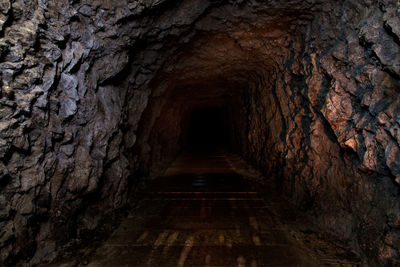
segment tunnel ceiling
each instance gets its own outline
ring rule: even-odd
[[[351,0],[261,1],[145,0],[133,1],[3,0],[0,6],[0,54],[1,58],[0,133],[0,261],[10,265],[22,262],[33,264],[53,259],[65,244],[97,228],[101,220],[126,205],[141,178],[160,174],[183,149],[191,114],[194,110],[218,108],[227,113],[228,142],[233,151],[264,172],[267,181],[273,181],[277,190],[310,216],[315,224],[348,242],[374,265],[399,263],[400,217],[399,189],[400,177],[400,65],[399,40],[400,36],[399,5],[398,0]]]

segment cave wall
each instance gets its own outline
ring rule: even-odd
[[[278,187],[297,205],[314,216],[314,221],[325,228],[349,240],[369,258],[372,265],[386,264],[392,266],[398,264],[399,254],[399,170],[400,162],[398,129],[399,125],[399,36],[397,30],[399,26],[398,7],[395,3],[368,9],[354,2],[329,10],[342,16],[321,17],[309,25],[301,40],[289,45],[290,49],[283,63],[277,61],[273,71],[259,73],[252,78],[248,100],[249,126],[249,149],[246,157],[267,174],[272,174]],[[326,51],[325,44],[332,44]]]
[[[133,184],[152,170],[164,168],[178,152],[185,111],[184,104],[188,96],[199,95],[208,100],[228,95],[232,98],[234,116],[238,121],[229,125],[236,131],[232,138],[240,141],[237,151],[266,173],[275,173],[276,186],[315,218],[315,222],[350,241],[375,264],[394,263],[399,256],[399,193],[397,184],[400,178],[399,131],[399,5],[397,1],[305,1],[271,1],[267,3],[239,1],[131,1],[3,0],[0,6],[1,99],[0,105],[0,261],[10,265],[20,262],[36,263],[53,259],[61,247],[82,237],[86,231],[95,229],[107,214],[126,205]],[[202,94],[200,87],[214,88]],[[182,99],[174,102],[177,95]]]
[[[110,212],[127,204],[130,185],[137,180],[133,176],[140,162],[130,151],[136,142],[135,132],[151,91],[145,86],[162,63],[155,63],[164,56],[159,53],[167,39],[177,34],[172,25],[186,25],[194,18],[185,12],[171,20],[172,12],[167,16],[161,17],[160,6],[166,6],[163,2],[91,1],[3,1],[2,6],[2,27],[1,50],[2,64],[0,169],[1,193],[0,246],[1,250],[0,261],[8,265],[26,261],[33,264],[54,258],[61,247],[66,244],[72,244],[88,230],[93,230],[102,218],[107,217]],[[189,7],[183,4],[175,12],[181,12]],[[195,16],[204,11],[200,4]]]

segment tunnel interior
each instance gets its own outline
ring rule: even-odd
[[[200,108],[196,110],[193,110],[189,116],[189,122],[187,132],[187,141],[185,149],[192,150],[209,150],[214,151],[220,148],[229,149],[229,132],[228,128],[229,116],[228,112],[222,107],[215,107],[213,108]]]
[[[342,0],[338,2],[333,0],[247,1],[160,0],[132,1],[37,1],[7,0],[0,8],[0,53],[2,70],[0,100],[0,260],[11,266],[17,264],[38,264],[54,260],[66,247],[99,228],[104,220],[131,205],[144,184],[162,175],[184,151],[221,150],[233,154],[262,173],[261,182],[274,185],[274,191],[309,217],[310,222],[352,247],[362,259],[374,266],[394,266],[400,263],[400,109],[399,1]]]

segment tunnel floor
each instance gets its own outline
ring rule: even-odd
[[[220,152],[210,153],[186,153],[180,156],[167,171],[164,176],[154,180],[142,195],[140,204],[119,226],[104,243],[96,247],[84,264],[90,266],[252,266],[359,266],[356,256],[322,237],[299,219],[287,205],[287,203],[273,194],[268,194],[268,189],[238,173],[233,163],[238,162],[236,157]],[[81,266],[72,261],[57,266]]]

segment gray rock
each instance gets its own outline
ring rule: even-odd
[[[97,75],[98,79],[98,83],[101,85],[117,76],[127,65],[129,61],[129,57],[128,52],[125,51],[120,53],[108,55],[103,58],[99,61],[97,61],[94,67],[95,71],[95,75]]]
[[[396,41],[399,42],[400,38],[400,20],[398,16],[395,16],[385,21],[385,26],[391,31],[389,32],[393,34]]]
[[[77,78],[75,76],[63,73],[61,76],[59,84],[60,84],[61,88],[63,88],[62,100],[59,113],[60,117],[65,120],[69,118],[74,115],[77,111],[77,102],[79,99],[77,90],[78,84]]]
[[[85,16],[90,17],[95,15],[97,13],[88,5],[84,5],[80,7],[78,11],[79,11],[79,13]]]
[[[3,30],[4,25],[7,21],[9,17],[8,15],[11,8],[11,4],[9,0],[2,0],[0,3],[0,31],[1,33],[4,29]]]

